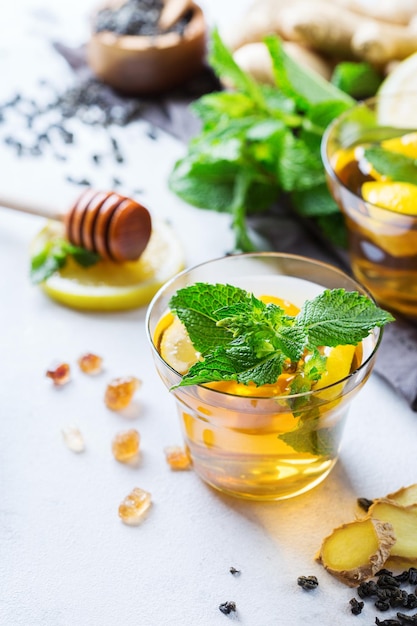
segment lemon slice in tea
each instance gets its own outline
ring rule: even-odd
[[[382,148],[391,152],[398,153],[411,158],[417,159],[417,131],[412,133],[408,133],[399,137],[397,137],[382,141],[381,144]]]
[[[198,361],[200,355],[196,351],[184,326],[178,318],[172,316],[172,322],[165,331],[162,336],[160,346],[160,352],[163,359],[175,370],[181,374],[187,373],[191,366]]]
[[[153,220],[151,239],[139,260],[120,264],[104,261],[87,268],[82,267],[69,257],[65,266],[41,283],[41,287],[48,296],[66,306],[82,310],[113,311],[137,308],[148,304],[155,293],[167,280],[183,269],[184,259],[182,247],[173,229],[165,222]],[[62,223],[51,222],[35,237],[31,247],[31,255],[37,254],[48,242],[55,238],[62,238],[64,234]]]
[[[404,182],[367,182],[362,185],[362,194],[365,200],[375,205],[398,213],[410,215],[417,215],[417,185]]]

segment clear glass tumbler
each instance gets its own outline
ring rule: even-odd
[[[278,500],[298,495],[314,487],[327,476],[337,461],[345,419],[352,399],[370,376],[382,331],[376,328],[356,349],[354,358],[349,361],[348,373],[338,378],[338,362],[332,384],[303,394],[291,395],[260,396],[249,388],[246,396],[230,394],[203,384],[176,388],[171,392],[175,398],[185,442],[192,460],[194,469],[203,480],[220,491],[238,497],[257,500]],[[300,307],[306,299],[312,299],[325,288],[344,288],[349,291],[367,292],[361,285],[335,267],[300,256],[275,253],[254,253],[226,257],[204,263],[183,272],[166,284],[155,296],[149,307],[147,317],[147,330],[157,371],[168,389],[180,382],[181,376],[161,356],[159,349],[163,325],[160,321],[167,315],[169,299],[179,289],[197,282],[226,283],[243,288],[259,296],[267,294],[285,299]]]
[[[417,94],[404,94],[399,96],[388,96],[361,102],[337,118],[327,129],[322,141],[322,157],[330,190],[344,215],[348,233],[350,258],[353,272],[357,279],[365,285],[379,303],[390,310],[397,311],[412,318],[417,318],[417,199],[413,210],[403,210],[399,196],[391,200],[397,204],[397,210],[391,210],[364,200],[361,194],[362,184],[374,179],[372,171],[368,175],[359,173],[354,160],[349,161],[349,153],[353,154],[355,146],[378,144],[386,140],[405,136],[414,137],[413,144],[417,159],[417,132],[412,130],[417,128]]]

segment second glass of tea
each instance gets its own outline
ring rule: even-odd
[[[352,269],[357,279],[367,287],[377,301],[387,308],[417,319],[417,166],[411,169],[403,170],[408,160],[417,160],[417,94],[403,94],[376,98],[360,103],[337,118],[328,128],[323,138],[322,157],[330,189],[345,217],[349,240],[349,249]],[[381,166],[381,161],[372,163],[369,157],[374,149],[390,160]],[[401,170],[389,166],[392,156],[401,165]]]
[[[175,387],[171,392],[175,398],[185,443],[197,474],[211,486],[229,495],[256,500],[280,500],[303,493],[320,483],[329,473],[337,462],[345,421],[352,400],[371,374],[381,335],[381,329],[376,329],[357,346],[340,346],[329,349],[327,356],[327,371],[314,389],[308,392],[291,395],[276,385],[246,386],[231,382]],[[231,284],[262,298],[280,298],[290,315],[295,315],[306,300],[314,298],[325,289],[341,288],[367,294],[366,290],[353,279],[336,268],[304,257],[275,253],[255,253],[227,257],[207,262],[181,273],[162,288],[150,304],[147,316],[147,330],[157,371],[168,390],[178,384],[187,369],[187,361],[193,359],[192,347],[178,325],[179,321],[169,311],[169,300],[179,289],[198,282]]]

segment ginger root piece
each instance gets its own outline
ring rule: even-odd
[[[385,563],[396,540],[391,524],[370,518],[366,518],[345,524],[335,529],[323,542],[316,560],[323,565],[327,571],[344,583],[352,587],[373,576]]]
[[[334,4],[369,17],[395,24],[407,25],[411,19],[417,12],[417,0],[383,0],[332,0]]]
[[[357,28],[353,34],[351,42],[352,51],[360,58],[372,64],[383,65],[388,63],[393,60],[403,60],[412,54],[417,51],[417,32],[413,29],[399,25],[379,22],[374,20],[363,21]]]
[[[417,50],[417,0],[369,0],[291,0],[255,0],[241,20],[229,27],[229,31],[223,34],[224,42],[234,51],[249,43],[262,42],[266,35],[275,34],[285,41],[297,43],[317,54],[323,54],[336,60],[345,60],[354,59],[366,61],[382,69],[393,60],[403,60]]]
[[[304,1],[289,5],[281,11],[279,20],[280,26],[280,33],[285,39],[297,42],[315,50],[324,52],[330,55],[346,59],[354,58],[351,42],[355,32],[364,21],[364,17],[338,6],[333,5],[325,0]]]
[[[417,483],[413,484],[402,488],[386,496],[386,499],[394,502],[399,505],[404,506],[408,506],[412,505],[417,504]]]
[[[223,34],[223,38],[227,46],[232,50],[236,50],[246,44],[256,42],[261,42],[267,34],[280,34],[279,21],[280,11],[288,4],[288,0],[255,0],[250,6],[248,10],[238,22],[231,25],[227,31]],[[292,0],[295,4],[297,0]]]
[[[236,62],[240,67],[259,83],[272,85],[276,84],[274,77],[271,58],[265,44],[261,42],[255,42],[246,44],[238,49],[233,55]],[[283,42],[283,47],[287,54],[300,64],[314,71],[329,81],[331,74],[331,67],[319,55],[293,42]]]
[[[417,561],[417,504],[406,506],[402,506],[387,499],[381,499],[375,501],[369,510],[369,516],[375,521],[379,520],[387,523],[391,525],[396,539],[395,545],[390,548],[390,557],[399,557],[413,563]]]

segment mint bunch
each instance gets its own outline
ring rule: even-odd
[[[74,245],[63,239],[56,239],[45,244],[42,250],[31,258],[30,275],[32,284],[38,284],[44,281],[57,271],[65,266],[69,255],[82,267],[88,267],[94,265],[100,260],[100,256],[95,253]]]
[[[253,383],[257,386],[274,383],[287,366],[296,374],[292,384],[291,393],[307,392],[321,376],[326,367],[326,358],[319,350],[320,346],[356,345],[376,327],[381,327],[394,319],[391,314],[383,310],[367,297],[357,292],[348,292],[343,289],[326,290],[312,300],[306,301],[297,316],[290,316],[280,307],[272,303],[266,304],[245,290],[226,284],[197,283],[178,291],[171,299],[169,306],[184,325],[195,348],[203,356],[203,360],[194,364],[178,385],[183,386],[219,381],[236,381],[244,384]]]
[[[201,133],[189,143],[187,155],[176,163],[169,180],[170,188],[188,203],[201,208],[231,213],[237,250],[248,251],[255,248],[247,230],[246,215],[267,209],[281,196],[289,197],[291,206],[301,215],[314,219],[326,234],[336,243],[344,243],[345,233],[342,216],[327,188],[320,150],[323,132],[332,120],[355,103],[351,97],[319,76],[301,67],[285,53],[279,39],[271,35],[265,41],[273,64],[276,86],[259,85],[235,63],[232,54],[223,43],[217,31],[212,32],[210,63],[219,77],[233,84],[235,91],[224,91],[205,95],[191,106],[202,123]]]

